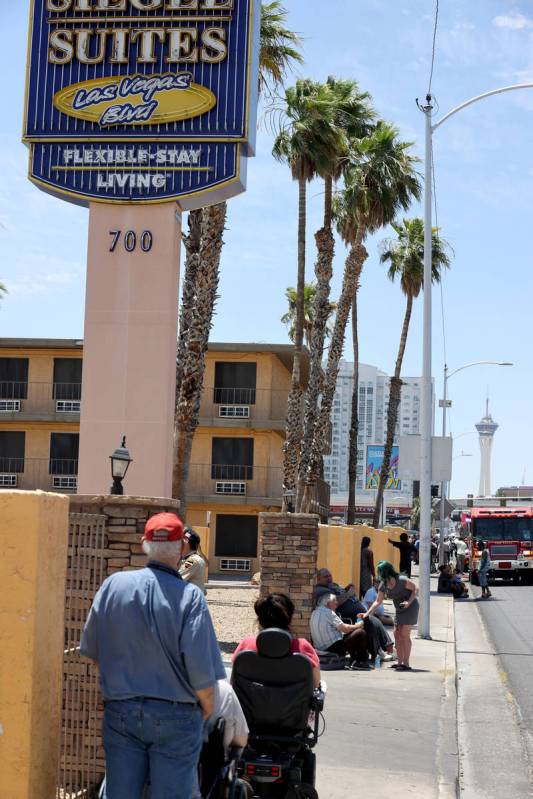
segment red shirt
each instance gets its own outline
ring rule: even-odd
[[[317,653],[311,644],[306,640],[302,638],[292,638],[290,650],[293,654],[298,653],[307,657],[310,661],[313,667],[319,668],[320,664]],[[246,636],[239,644],[232,657],[233,661],[238,653],[245,650],[250,650],[257,651],[256,636]]]

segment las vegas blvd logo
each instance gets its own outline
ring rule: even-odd
[[[144,76],[140,75],[122,78],[99,79],[69,86],[56,93],[53,100],[55,107],[64,113],[77,118],[96,122],[102,127],[124,124],[131,125],[157,124],[185,119],[202,114],[214,107],[216,103],[216,96],[208,89],[193,83],[191,73]]]
[[[202,192],[217,191],[214,202],[245,190],[245,157],[253,155],[258,74],[259,0],[31,0],[32,6],[24,136],[30,147],[30,178],[46,190],[54,190],[81,203],[90,200],[148,202],[184,197],[183,208],[200,203]],[[144,147],[141,157],[131,158],[130,142],[135,150]],[[65,150],[68,143],[77,143],[77,150]],[[168,158],[161,155],[167,141],[169,149]],[[194,159],[186,155],[193,150],[198,155]]]

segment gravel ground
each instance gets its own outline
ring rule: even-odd
[[[226,654],[231,654],[244,636],[252,634],[256,631],[255,624],[255,616],[253,605],[259,594],[259,590],[252,590],[248,588],[236,589],[209,589],[207,593],[207,599],[221,651]]]

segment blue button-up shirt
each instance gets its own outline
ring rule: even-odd
[[[146,569],[117,573],[106,579],[95,596],[83,633],[80,648],[80,653],[98,662],[102,692],[105,700],[121,700],[143,696],[179,702],[197,702],[195,691],[207,688],[226,676],[207,604],[202,593],[196,586],[184,582],[176,571],[160,564],[150,563]]]

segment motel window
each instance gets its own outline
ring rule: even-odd
[[[25,444],[25,433],[16,431],[0,431],[0,472],[5,473],[22,473],[24,470]]]
[[[217,514],[216,529],[215,556],[220,557],[240,557],[253,558],[257,557],[258,529],[258,516]]]
[[[78,470],[79,440],[79,433],[52,433],[50,440],[50,451],[49,472],[53,475],[76,475]]]
[[[53,375],[54,387],[54,399],[63,400],[81,400],[81,394],[82,364],[82,358],[56,358],[54,361],[54,371]]]
[[[216,362],[215,369],[214,403],[219,404],[237,404],[254,405],[256,400],[257,364],[245,362]]]
[[[26,399],[28,388],[28,374],[29,360],[26,358],[3,358],[0,358],[0,399]]]
[[[253,472],[254,442],[252,438],[212,438],[212,479],[219,480],[253,480]]]

